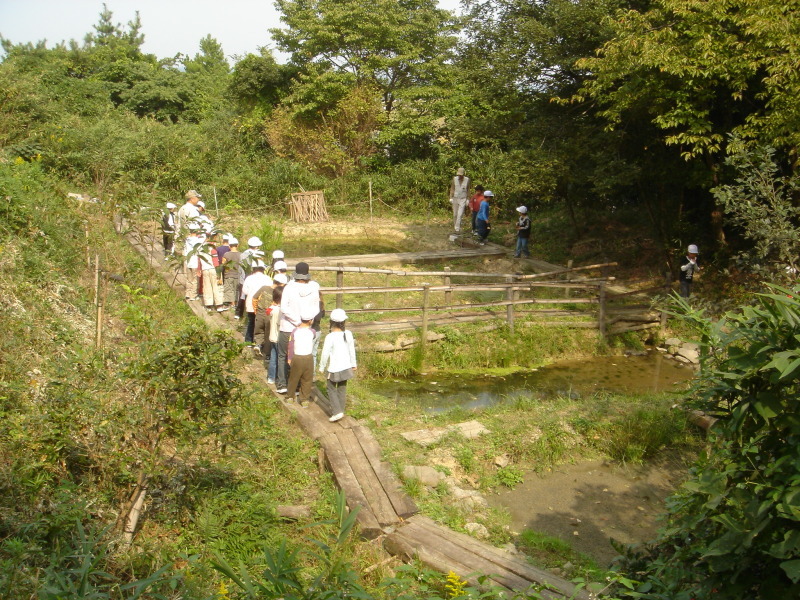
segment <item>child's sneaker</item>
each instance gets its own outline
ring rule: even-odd
[[[332,415],[329,419],[330,422],[336,422],[342,419],[344,415],[342,412]]]

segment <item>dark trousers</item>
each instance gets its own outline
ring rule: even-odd
[[[680,280],[680,296],[683,298],[689,298],[691,292],[692,282],[688,280]]]
[[[174,233],[164,233],[162,240],[164,251],[165,256],[171,254],[173,250],[174,238]]]
[[[295,392],[299,385],[299,402],[306,402],[310,400],[311,391],[313,380],[313,355],[295,355],[292,360],[291,369],[288,384],[288,392],[289,400],[293,399]]]
[[[482,219],[476,219],[477,230],[480,240],[484,242],[487,240],[489,232],[488,231],[488,222]]]
[[[476,232],[477,230],[477,217],[478,211],[472,211],[471,223],[472,225],[472,232]]]
[[[279,332],[277,358],[276,381],[276,388],[281,389],[287,387],[287,378],[289,374],[289,369],[287,364],[288,348],[290,332]]]
[[[244,340],[247,343],[254,343],[255,318],[255,312],[247,312],[247,325]]]

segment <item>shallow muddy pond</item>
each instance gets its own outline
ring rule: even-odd
[[[648,353],[642,356],[620,356],[564,361],[534,370],[517,372],[508,376],[431,374],[404,379],[389,379],[370,383],[370,389],[376,393],[399,402],[417,401],[424,411],[439,412],[458,407],[468,409],[485,407],[500,403],[533,396],[545,398],[565,395],[581,397],[600,391],[631,394],[654,393],[684,389],[694,375],[694,370],[656,353]]]
[[[321,239],[285,240],[282,248],[288,257],[309,257],[316,256],[320,257],[354,255],[361,254],[392,253],[403,251],[399,242],[385,239],[331,239],[319,238]]]

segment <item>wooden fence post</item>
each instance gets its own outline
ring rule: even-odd
[[[672,273],[668,270],[665,274],[665,283],[664,290],[665,296],[669,296],[672,290]],[[660,331],[663,336],[667,323],[667,315],[666,311],[662,310],[660,314]]]
[[[605,339],[606,333],[606,296],[605,283],[599,283],[598,286],[599,307],[598,312],[598,328],[601,336]]]
[[[569,298],[570,296],[570,288],[565,286],[564,291],[564,298]],[[573,260],[571,259],[567,261],[567,267],[568,269],[572,269],[573,265]],[[565,275],[565,279],[569,280],[570,276],[567,272]]]
[[[507,306],[507,321],[509,329],[512,334],[514,333],[514,305],[510,303]],[[514,301],[514,291],[510,285],[506,292],[506,300],[510,301]],[[515,279],[511,276],[506,278],[506,283],[513,283]]]
[[[385,292],[384,294],[383,307],[386,308],[388,307],[389,296],[389,292]],[[384,287],[387,288],[389,287],[390,276],[391,275],[387,273],[385,276]]]
[[[336,273],[336,287],[340,288],[344,287],[343,282],[344,276],[343,263],[339,262],[338,265],[339,269]],[[342,308],[343,298],[343,293],[337,293],[336,298],[336,308]]]
[[[421,339],[421,346],[424,353],[427,344],[428,322],[429,303],[430,301],[430,284],[426,283],[423,283],[423,299],[422,316]]]
[[[445,305],[449,307],[452,303],[452,292],[448,290],[449,291],[445,291]],[[443,281],[445,286],[451,286],[451,279],[450,275],[443,276]],[[444,267],[444,271],[449,273],[452,269],[448,266]]]
[[[370,178],[369,183],[369,198],[370,218],[370,222],[374,221],[373,220],[373,198],[372,185],[372,181]]]

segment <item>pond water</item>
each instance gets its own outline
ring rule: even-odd
[[[401,380],[393,379],[371,382],[370,387],[374,392],[398,402],[416,401],[422,409],[428,412],[440,412],[457,407],[468,409],[480,408],[533,395],[544,398],[565,395],[576,397],[586,396],[598,391],[635,394],[670,391],[685,388],[694,375],[694,369],[664,357],[659,353],[652,352],[641,356],[620,356],[562,361],[535,370],[523,371],[504,376],[482,375],[454,375],[442,374],[422,375]]]
[[[391,253],[403,251],[399,242],[387,239],[358,238],[348,239],[327,239],[322,237],[318,239],[284,240],[282,248],[288,257],[309,257],[316,256],[320,257],[383,253]]]

